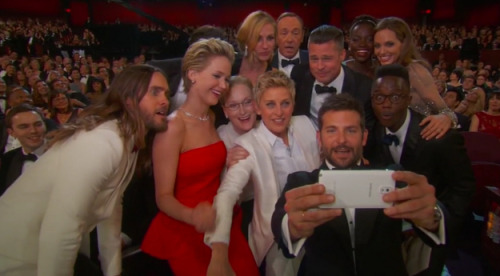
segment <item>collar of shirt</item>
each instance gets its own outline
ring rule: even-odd
[[[410,120],[410,112],[408,108],[405,120],[402,126],[395,132],[394,133],[392,132],[387,128],[385,128],[386,135],[387,134],[392,134],[397,136],[400,142],[398,146],[399,147],[403,147],[403,146],[408,129]],[[391,147],[396,147],[393,145],[391,145]]]
[[[341,66],[339,75],[331,82],[327,84],[325,84],[321,83],[316,80],[315,81],[312,88],[315,95],[316,93],[314,90],[314,86],[317,84],[322,86],[326,86],[335,87],[337,91],[337,94],[340,94],[342,91],[343,84],[345,75],[345,73],[342,67]]]
[[[329,161],[325,159],[325,162],[327,166],[330,170],[335,169],[335,165],[334,167]],[[361,161],[360,159],[357,163],[358,167],[359,166],[361,165]]]
[[[298,58],[299,58],[300,61],[300,54],[299,56],[300,49],[299,49],[294,57],[290,58],[290,59],[283,56],[279,51],[278,49],[277,53],[278,51],[278,61],[279,69],[282,69],[281,63],[282,59],[288,60],[292,60]],[[291,66],[289,65],[287,66],[285,67],[287,67]]]
[[[269,130],[262,121],[261,121],[259,125],[256,130],[258,132],[264,137],[265,137],[266,141],[268,141],[271,147],[272,148],[278,139],[283,140],[279,137],[278,137]],[[292,137],[293,131],[291,126],[289,126],[288,129],[287,133],[289,142],[289,146],[290,146],[292,141]]]
[[[36,158],[40,158],[40,157],[45,151],[47,143],[46,145],[46,142],[48,141],[44,140],[44,143],[38,148],[32,152],[30,152],[38,157]],[[21,146],[22,153],[25,155],[30,154],[25,151],[24,147]]]

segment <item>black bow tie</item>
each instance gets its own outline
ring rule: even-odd
[[[315,90],[317,94],[330,93],[335,94],[337,91],[335,87],[326,86],[322,86],[318,84],[315,85]]]
[[[22,159],[24,161],[31,161],[35,162],[37,160],[37,156],[34,154],[30,153],[28,154],[23,154]]]
[[[298,65],[300,62],[299,58],[297,58],[292,60],[282,59],[281,61],[281,65],[283,68],[289,65]]]
[[[391,134],[387,134],[385,135],[384,136],[382,142],[386,145],[390,146],[391,145],[394,143],[395,146],[398,146],[400,143],[399,138],[395,135]]]

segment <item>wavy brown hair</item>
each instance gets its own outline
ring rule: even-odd
[[[147,129],[139,111],[139,103],[147,91],[151,78],[155,72],[164,73],[159,69],[149,65],[134,65],[124,69],[121,73],[117,75],[111,84],[107,92],[97,103],[91,105],[81,112],[77,121],[63,126],[58,130],[51,133],[48,137],[50,139],[49,146],[65,140],[81,130],[90,131],[106,121],[117,119],[119,124],[120,133],[126,144],[133,138],[135,146],[140,149],[144,148],[146,144],[145,138],[147,133]]]
[[[411,62],[416,61],[420,63],[430,70],[430,66],[427,61],[422,58],[420,53],[416,46],[414,38],[408,25],[405,21],[400,18],[396,17],[387,17],[380,20],[376,25],[374,35],[379,31],[387,29],[394,32],[397,38],[402,44],[401,48],[401,52],[398,59],[398,63],[404,66],[408,66]]]

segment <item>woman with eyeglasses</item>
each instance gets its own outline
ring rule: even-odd
[[[252,90],[253,86],[250,80],[241,76],[235,76],[231,78],[228,91],[221,96],[220,101],[225,117],[229,120],[229,124],[221,125],[217,130],[218,134],[228,150],[234,147],[234,140],[243,134],[254,128],[256,121],[256,114],[254,106],[253,94]]]

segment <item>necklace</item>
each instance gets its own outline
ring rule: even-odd
[[[187,116],[201,121],[207,121],[209,120],[209,116],[208,114],[202,117],[194,115],[187,111],[182,108],[177,108],[180,110]]]

